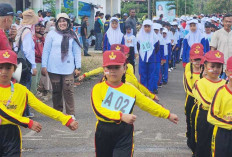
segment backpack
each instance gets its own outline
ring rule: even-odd
[[[24,78],[24,76],[26,76],[30,73],[31,73],[32,64],[31,66],[31,64],[25,56],[22,50],[21,51],[22,40],[22,36],[23,32],[27,29],[30,29],[26,27],[22,30],[22,32],[20,36],[18,49],[16,53],[17,55],[17,60],[18,64],[21,63],[22,63],[22,77],[20,78]]]

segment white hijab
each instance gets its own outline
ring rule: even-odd
[[[137,37],[139,44],[140,42],[140,47],[142,42],[150,42],[150,43],[152,47],[152,49],[148,51],[144,52],[141,52],[141,48],[139,53],[142,60],[143,62],[144,60],[146,52],[147,54],[147,58],[146,62],[148,62],[149,59],[152,54],[154,49],[154,45],[158,40],[158,36],[155,34],[152,21],[148,19],[147,19],[143,21],[143,23],[142,27],[139,32],[138,35],[138,39]],[[144,27],[146,25],[150,25],[151,27],[151,31],[148,33],[145,32]]]
[[[106,33],[109,41],[110,45],[117,44],[121,44],[123,36],[123,34],[120,29],[119,19],[115,17],[112,17],[110,21],[110,26]],[[118,27],[114,30],[111,25],[112,23],[112,21],[117,21],[118,23]]]
[[[191,20],[187,22],[187,26],[190,28],[190,24],[193,23],[195,23],[197,28],[195,32],[193,32],[190,30],[189,32],[185,37],[186,40],[187,38],[187,41],[190,47],[195,43],[201,43],[202,38],[204,38],[204,37],[200,30],[198,22],[196,19],[192,19],[194,20]]]
[[[168,31],[167,28],[164,28],[163,32],[165,32],[167,34],[165,38],[163,36],[162,39],[163,37],[164,49],[164,56],[168,55],[168,44],[171,43],[171,40],[168,35]]]

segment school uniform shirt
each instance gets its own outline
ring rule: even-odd
[[[139,82],[134,74],[134,71],[133,66],[129,63],[127,64],[126,77],[126,82],[132,84],[134,86],[141,92],[146,96],[152,99],[155,99],[155,94],[151,93],[146,87],[139,83]],[[104,73],[104,71],[103,67],[98,67],[100,68],[97,68],[91,71],[84,73],[84,77],[88,77],[102,73]]]
[[[202,106],[200,107],[205,110],[209,110],[211,104],[214,96],[217,89],[222,86],[225,85],[226,81],[222,79],[219,81],[215,82],[211,81],[206,78],[203,78],[201,79],[195,83],[195,87],[193,88],[192,92],[195,98],[198,102],[198,106]]]
[[[184,63],[188,63],[189,61],[190,54],[189,54],[191,46],[195,43],[202,43],[200,44],[205,45],[205,40],[203,34],[199,31],[201,30],[196,30],[196,32],[192,32],[190,31],[185,37],[183,41],[183,51],[182,62]]]
[[[190,62],[186,64],[183,75],[183,84],[185,92],[187,93],[187,89],[186,78],[187,73],[191,71],[190,68],[191,63]]]
[[[211,41],[211,38],[213,34],[213,32],[212,32],[209,34],[204,33],[205,43],[206,44],[202,46],[204,46],[204,51],[205,53],[209,51],[210,51],[210,45],[209,45]]]
[[[7,86],[0,86],[0,104],[3,104],[4,106],[1,105],[0,112],[0,117],[2,120],[1,125],[5,125],[9,124],[16,125],[20,125],[26,127],[28,127],[28,125],[32,125],[30,120],[29,118],[21,117],[23,115],[25,108],[27,104],[38,112],[44,114],[44,115],[53,119],[59,121],[64,125],[69,125],[72,120],[71,116],[67,115],[65,115],[61,112],[54,109],[46,105],[40,101],[24,86],[20,84],[16,83],[14,85],[14,91],[13,96],[9,105],[7,106],[6,107],[7,102],[11,95],[11,85]],[[14,116],[15,113],[18,116]]]
[[[125,25],[123,19],[119,19],[120,29],[123,34],[126,33],[124,31],[124,27]]]
[[[104,24],[104,32],[106,33],[109,28],[110,22],[110,20],[106,20]]]
[[[187,86],[186,90],[187,94],[193,97],[194,97],[192,93],[192,90],[196,81],[200,80],[200,73],[194,73],[194,71],[191,75],[191,71],[190,71],[186,73],[186,88]]]
[[[124,35],[125,43],[126,46],[129,47],[133,47],[134,49],[135,54],[138,54],[137,47],[137,42],[136,38],[133,34],[133,31],[131,31],[131,34],[128,34]]]
[[[118,96],[117,94],[107,93],[108,90],[113,91],[115,92],[113,93],[120,93],[120,95],[125,95],[135,100],[133,104],[136,104],[138,107],[154,116],[162,118],[168,118],[170,114],[170,111],[164,108],[160,105],[145,96],[137,89],[133,86],[127,83],[121,83],[118,87],[114,87],[108,84],[107,81],[105,81],[95,85],[93,88],[91,96],[91,101],[92,107],[97,119],[104,122],[115,123],[120,123],[121,121],[121,114],[122,114],[125,103],[128,102],[128,99],[121,97],[121,101],[120,106],[122,111],[118,110],[115,111],[102,106],[104,106],[105,103],[109,106],[117,107],[118,103],[113,103]],[[133,106],[132,107],[130,113],[134,112],[133,111]],[[119,101],[120,97],[119,99],[115,101]]]
[[[218,88],[214,96],[210,109],[208,113],[207,121],[212,124],[219,127],[230,130],[232,130],[232,104],[232,91],[227,87],[229,86],[225,85],[219,88]]]

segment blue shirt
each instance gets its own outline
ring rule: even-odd
[[[46,37],[43,51],[42,60],[42,67],[46,67],[48,72],[58,74],[64,75],[68,75],[73,73],[75,68],[81,68],[81,50],[79,46],[74,39],[69,39],[69,50],[67,56],[67,58],[63,61],[62,62],[61,55],[61,43],[63,38],[64,37],[53,30],[51,31],[50,31]]]
[[[106,32],[105,34],[103,44],[103,52],[109,50],[111,50],[111,46],[108,39]],[[121,42],[122,43],[116,43],[119,44],[125,45],[124,35]]]

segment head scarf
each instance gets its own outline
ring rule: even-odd
[[[61,44],[61,60],[64,62],[68,54],[69,48],[69,39],[74,39],[78,45],[82,48],[82,47],[76,34],[71,29],[71,23],[69,19],[63,18],[67,21],[68,25],[67,29],[65,30],[60,30],[59,26],[58,25],[58,21],[61,19],[59,18],[55,24],[56,30],[57,33],[63,36]]]
[[[147,54],[147,58],[146,62],[148,62],[148,60],[152,54],[154,49],[154,44],[158,41],[158,37],[155,33],[153,28],[153,24],[151,20],[147,19],[148,20],[144,20],[142,27],[139,32],[138,35],[138,41],[140,44],[140,46],[142,42],[149,42],[151,44],[152,48],[151,50],[144,52],[140,52],[140,56],[142,60],[143,61],[144,61],[146,52]],[[151,29],[152,30],[148,33],[145,32],[144,27],[146,25],[150,25]]]
[[[195,32],[193,32],[190,30],[189,32],[185,37],[186,40],[187,38],[187,41],[190,47],[195,43],[201,43],[202,38],[204,37],[199,28],[199,25],[197,20],[194,19],[189,21],[188,20],[187,25],[189,28],[190,29],[190,25],[191,23],[195,23],[197,28]]]
[[[163,32],[164,30],[166,34],[167,34],[165,38],[163,37],[162,37],[164,45],[164,56],[168,55],[168,44],[172,42],[171,41],[168,35],[168,31],[167,28],[164,28]]]
[[[117,44],[121,44],[122,38],[123,38],[123,34],[120,29],[119,19],[115,17],[112,17],[110,21],[110,26],[106,33],[109,41],[110,45]],[[118,27],[114,30],[111,25],[112,25],[113,20],[114,21],[117,21],[118,23]]]

